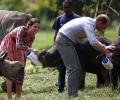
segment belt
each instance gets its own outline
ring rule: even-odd
[[[59,36],[60,35],[68,40],[74,44],[76,44],[74,42],[65,35],[63,33],[59,32]]]

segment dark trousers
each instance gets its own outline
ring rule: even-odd
[[[57,66],[58,72],[58,89],[62,89],[63,90],[65,86],[65,80],[66,72],[66,68],[63,64],[59,64],[61,65]]]

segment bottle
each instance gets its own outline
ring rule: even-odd
[[[41,66],[41,64],[39,60],[38,59],[37,55],[32,51],[27,51],[25,54],[27,58],[29,58],[35,65],[36,66]]]
[[[112,69],[113,67],[113,65],[112,62],[109,60],[110,59],[105,56],[103,56],[102,61],[102,65],[107,69]]]

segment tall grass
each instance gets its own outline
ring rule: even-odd
[[[25,77],[23,87],[22,97],[21,100],[67,100],[67,87],[65,91],[66,92],[60,93],[57,92],[57,88],[55,85],[56,81],[57,83],[57,78],[58,76],[56,68],[42,68],[42,66],[38,66],[41,68],[34,68],[30,63],[28,59],[27,64],[25,70]],[[120,100],[120,95],[118,94],[113,93],[110,87],[102,88],[96,88],[95,83],[96,85],[96,76],[93,74],[87,73],[86,80],[86,87],[84,91],[79,91],[79,96],[74,100]],[[37,50],[42,50],[50,47],[53,43],[53,37],[54,33],[49,31],[41,31],[36,35],[36,39],[33,45],[33,48]],[[106,31],[105,36],[109,38],[114,41],[115,40],[115,36],[113,35],[114,31],[110,30],[111,31]],[[0,90],[0,100],[5,100],[6,98],[6,94],[2,92],[1,87]],[[3,80],[2,77],[1,79],[0,77],[0,84]]]

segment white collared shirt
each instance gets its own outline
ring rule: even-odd
[[[94,32],[96,24],[96,20],[89,17],[80,17],[82,18],[77,18],[70,21],[63,25],[59,30],[59,32],[58,36],[61,32],[63,34],[74,42],[76,43],[76,42],[80,41],[81,38],[87,37],[91,45],[92,44],[93,44],[97,42],[99,40],[97,40]]]

